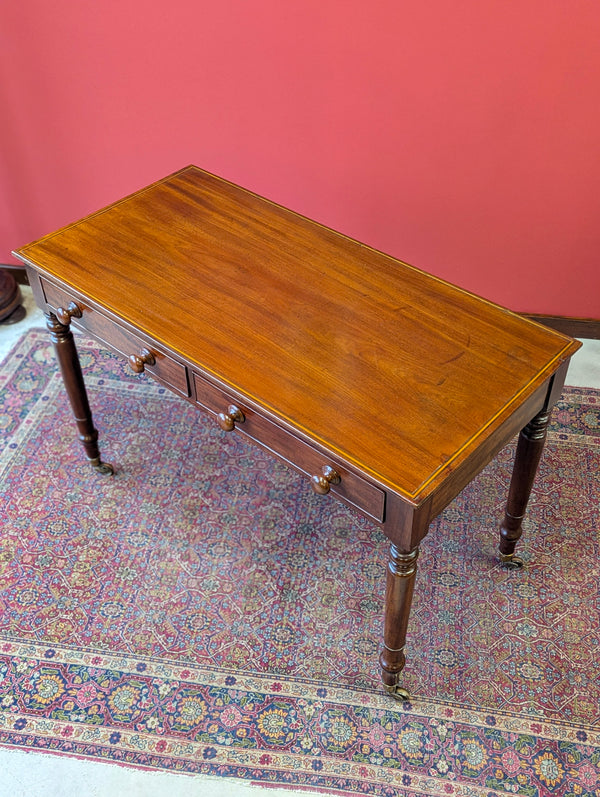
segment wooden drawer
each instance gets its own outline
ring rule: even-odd
[[[193,380],[196,403],[216,416],[220,413],[228,413],[231,405],[235,406],[242,412],[244,420],[236,423],[234,428],[310,477],[320,474],[323,467],[331,467],[340,477],[339,483],[330,485],[331,492],[344,501],[354,506],[378,521],[384,521],[385,492],[357,475],[286,430],[261,415],[198,374],[193,373]]]
[[[72,323],[112,349],[128,358],[132,355],[140,356],[143,349],[149,350],[154,359],[154,364],[144,364],[143,369],[174,390],[186,396],[190,395],[187,373],[185,366],[171,357],[154,344],[123,328],[117,323],[79,299],[71,295],[66,291],[43,278],[40,279],[47,304],[53,309],[67,308],[72,301],[80,308],[81,318],[73,317]]]

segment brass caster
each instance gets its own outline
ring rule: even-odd
[[[99,458],[94,460],[90,460],[90,463],[96,472],[102,475],[114,475],[114,467],[109,463],[103,463]]]
[[[394,699],[400,702],[404,702],[410,700],[410,693],[405,689],[396,684],[391,686],[383,683],[384,690]]]
[[[520,569],[524,566],[524,561],[519,557],[512,555],[508,555],[500,554],[500,559],[502,566],[506,568],[511,570]]]

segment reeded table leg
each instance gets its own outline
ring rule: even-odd
[[[405,664],[404,647],[417,569],[418,547],[407,553],[403,553],[392,543],[390,550],[390,556],[387,571],[384,629],[384,647],[380,657],[383,684],[386,691],[398,700],[407,700],[409,693],[398,685],[399,676]]]
[[[500,530],[501,537],[499,549],[501,561],[508,567],[516,568],[522,566],[522,560],[514,556],[515,546],[522,533],[522,523],[545,442],[550,415],[550,410],[545,408],[528,423],[520,433],[517,448],[504,521]]]
[[[54,347],[65,387],[73,412],[79,433],[78,437],[84,448],[87,457],[94,469],[103,474],[112,474],[114,470],[111,464],[101,462],[97,441],[98,433],[94,427],[78,355],[72,333],[68,325],[63,325],[53,313],[46,313],[46,322]]]

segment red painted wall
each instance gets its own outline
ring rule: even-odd
[[[1,115],[0,124],[0,262],[9,260],[8,251],[189,163],[195,163],[392,254],[517,310],[600,319],[600,134],[600,5],[594,0],[485,0],[359,0],[212,0],[173,0],[169,3],[146,0],[21,0],[1,3],[0,20]]]

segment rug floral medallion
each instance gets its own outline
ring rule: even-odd
[[[1,364],[0,436],[0,744],[155,769],[228,776],[261,783],[347,795],[507,795],[600,795],[600,512],[599,507],[600,391],[567,387],[556,409],[520,545],[524,570],[506,571],[497,562],[498,529],[510,477],[515,445],[508,446],[434,523],[422,547],[410,626],[404,685],[412,692],[409,703],[395,703],[379,689],[378,663],[388,543],[379,529],[333,500],[313,495],[305,479],[237,435],[224,435],[212,420],[143,376],[127,375],[123,363],[80,336],[78,343],[104,459],[116,466],[114,477],[99,477],[85,463],[46,332],[33,329]]]

